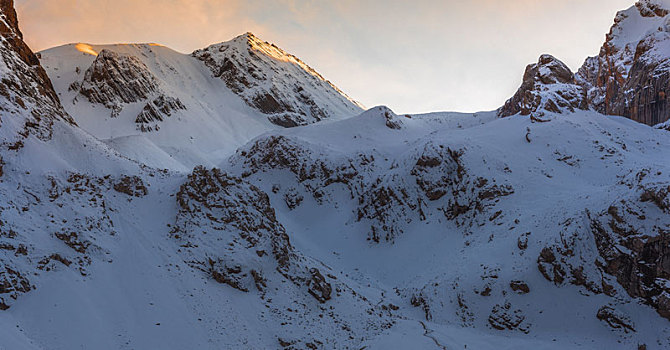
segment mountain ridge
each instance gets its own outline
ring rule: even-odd
[[[0,97],[0,303],[0,346],[13,349],[132,348],[201,348],[372,349],[407,348],[436,349],[662,349],[670,347],[670,250],[670,166],[664,153],[670,146],[670,133],[621,117],[604,115],[582,107],[588,98],[572,72],[550,55],[528,68],[522,88],[503,119],[496,112],[399,115],[385,106],[285,129],[251,106],[210,69],[224,68],[225,54],[209,68],[193,57],[152,45],[69,45],[41,53],[48,76],[39,74],[42,65],[21,59],[32,54],[15,32],[0,31],[0,85],[12,82]],[[1,24],[11,16],[12,0],[0,0]],[[272,93],[272,86],[262,84],[247,91]],[[259,65],[246,48],[234,52]],[[211,118],[218,110],[226,112],[226,118]],[[238,136],[223,146],[217,139]],[[333,91],[324,85],[315,96]],[[245,75],[230,74],[237,83]]]
[[[598,56],[588,57],[567,84],[562,86],[560,91],[551,91],[558,86],[553,82],[532,85],[532,77],[524,76],[522,85],[514,96],[499,110],[499,114],[504,117],[521,112],[525,115],[533,114],[536,118],[541,117],[545,109],[555,112],[562,110],[591,109],[603,114],[622,116],[651,126],[660,125],[670,119],[670,101],[666,96],[670,91],[670,13],[670,4],[665,0],[641,0],[629,9],[618,12]],[[535,66],[529,65],[525,73],[532,71]],[[560,65],[568,67],[558,60],[554,59]],[[543,55],[538,63],[542,67]]]

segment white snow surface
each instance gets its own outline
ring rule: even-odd
[[[321,271],[337,278],[332,280],[366,297],[366,303],[341,295],[321,306],[303,289],[283,289],[269,301],[260,299],[255,291],[245,293],[213,281],[208,275],[188,265],[177,242],[169,234],[178,207],[174,195],[186,178],[178,173],[157,172],[118,158],[80,131],[56,123],[55,138],[46,144],[33,138],[15,160],[9,160],[1,188],[17,207],[28,206],[28,211],[5,210],[2,218],[44,255],[55,252],[74,260],[78,254],[52,238],[49,232],[63,220],[76,222],[78,217],[99,217],[99,207],[87,205],[86,196],[72,195],[60,210],[45,195],[39,203],[16,187],[39,196],[47,193],[46,176],[62,179],[72,172],[93,176],[139,174],[150,188],[147,197],[135,198],[105,190],[103,194],[115,235],[101,229],[86,234],[97,248],[84,276],[75,269],[56,264],[53,271],[35,270],[29,262],[24,266],[37,274],[29,277],[38,288],[20,296],[10,309],[0,313],[0,344],[8,349],[137,348],[279,348],[278,339],[294,342],[299,349],[320,340],[322,348],[421,349],[629,349],[645,342],[650,350],[670,347],[668,321],[620,290],[615,298],[590,293],[574,285],[554,286],[538,273],[536,261],[540,248],[562,239],[558,228],[566,219],[580,216],[586,208],[597,212],[630,191],[617,180],[644,167],[659,170],[659,180],[669,181],[670,167],[663,152],[670,147],[670,133],[615,117],[607,117],[589,112],[556,116],[550,122],[537,124],[522,116],[496,120],[494,112],[475,114],[441,113],[393,117],[403,122],[399,130],[385,126],[385,108],[379,107],[346,121],[275,131],[256,139],[218,166],[224,171],[239,176],[249,169],[242,164],[254,143],[282,135],[310,153],[301,160],[309,163],[319,159],[333,165],[363,155],[376,159],[358,175],[363,184],[381,179],[397,186],[426,147],[462,149],[467,172],[513,186],[515,193],[498,201],[471,225],[459,225],[440,214],[438,202],[425,201],[426,220],[409,210],[396,223],[404,231],[389,242],[374,243],[366,239],[370,230],[366,220],[356,221],[357,202],[341,184],[325,185],[321,202],[310,192],[310,183],[297,181],[295,174],[281,168],[261,170],[245,178],[267,193],[297,252],[320,265]],[[529,333],[494,330],[486,322],[493,305],[506,302],[523,312]],[[635,333],[612,330],[594,316],[599,307],[612,304],[627,314],[637,327]],[[317,316],[325,311],[343,319],[355,339],[338,339],[339,324]],[[430,321],[421,309],[410,305],[410,296],[419,292],[431,300]],[[283,194],[290,188],[305,198],[296,209],[288,208]],[[509,290],[509,280],[524,280],[532,292],[521,296]],[[517,238],[530,231],[528,251],[517,250]],[[474,293],[486,284],[493,290],[487,297]],[[390,322],[391,328],[364,327],[377,322]],[[287,317],[286,308],[305,313],[298,317]],[[380,305],[396,304],[398,311],[383,311]],[[504,214],[491,222],[487,216],[499,210]],[[573,166],[557,160],[569,156],[574,160]],[[587,248],[594,249],[592,240],[585,236]],[[526,141],[527,127],[533,142]]]
[[[634,349],[644,343],[647,349],[670,349],[669,322],[640,300],[630,297],[617,282],[594,266],[600,259],[588,220],[627,200],[644,209],[644,235],[668,224],[668,215],[652,202],[639,202],[641,185],[670,186],[670,133],[621,118],[583,111],[550,116],[541,124],[519,115],[498,120],[494,112],[399,115],[380,105],[354,117],[289,129],[279,129],[249,107],[197,60],[157,45],[90,46],[96,53],[105,48],[139,57],[160,80],[161,89],[185,103],[188,112],[177,111],[156,132],[142,133],[135,130],[134,119],[142,105],[128,105],[116,119],[103,106],[91,104],[68,88],[95,58],[69,45],[42,52],[42,59],[67,110],[80,127],[55,119],[50,139],[27,134],[18,150],[2,149],[0,185],[0,277],[13,283],[0,295],[10,308],[0,312],[0,349],[273,349],[282,347],[337,349]],[[544,247],[570,245],[572,262],[582,264],[587,278],[610,283],[616,292],[613,297],[568,283],[554,285],[538,270],[538,257]],[[15,109],[1,116],[0,138],[10,140],[31,116],[16,104]],[[317,268],[332,287],[332,298],[321,304],[309,291],[310,268]],[[636,330],[616,329],[595,317],[602,306],[611,308]],[[128,176],[146,186],[146,194],[133,196],[116,187]],[[215,263],[226,267],[219,273],[236,276],[250,268],[262,278],[244,275],[232,283],[214,275]],[[201,167],[188,174],[198,164],[221,169],[220,178],[195,175],[209,172]],[[527,294],[512,290],[511,281],[522,281],[530,288]],[[495,329],[501,315],[516,324],[508,329]],[[282,268],[277,252],[286,247],[289,268]],[[14,73],[0,64],[3,78]],[[470,207],[453,214],[457,204]]]
[[[219,163],[245,142],[262,133],[279,127],[269,122],[266,115],[251,107],[228,88],[222,79],[213,76],[212,71],[201,61],[191,55],[180,53],[159,44],[134,44],[92,45],[80,43],[61,46],[40,52],[40,60],[49,75],[66,111],[72,116],[80,127],[125,156],[154,167],[182,171],[189,170],[198,165],[214,166]],[[81,83],[88,68],[102,49],[138,58],[158,80],[159,92],[167,96],[179,99],[187,109],[173,111],[171,116],[157,124],[161,130],[144,133],[138,129],[135,119],[148,100],[123,105],[121,113],[115,118],[105,105],[92,103],[76,89],[71,88],[72,83]],[[326,91],[323,85],[318,93],[317,103],[331,113],[334,120],[353,116],[359,113],[361,108],[301,61],[273,46],[260,42],[256,46],[257,56],[265,60],[260,66],[275,73],[284,84],[302,84],[306,87],[313,85],[312,79],[331,87],[331,91]],[[234,47],[243,52],[245,48],[239,47],[244,35],[227,43],[217,44]]]

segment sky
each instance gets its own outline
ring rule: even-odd
[[[586,57],[597,54],[618,10],[626,9],[634,4],[633,0],[293,0],[14,0],[26,42],[36,51],[67,43],[82,42],[94,44],[156,42],[185,53],[223,41],[249,31],[262,39],[273,43],[300,58],[352,97],[367,106],[386,105],[398,113],[413,113],[437,111],[454,111],[471,112],[497,109],[518,89],[526,65],[535,62],[542,53],[551,53],[576,71]]]

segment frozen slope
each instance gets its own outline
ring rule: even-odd
[[[381,106],[347,121],[271,133],[240,149],[225,167],[265,189],[296,246],[362,283],[382,290],[390,302],[400,307],[395,314],[403,320],[385,334],[364,343],[374,348],[383,348],[402,340],[403,347],[440,348],[435,342],[447,348],[497,349],[501,348],[629,348],[645,343],[651,350],[669,347],[667,322],[642,298],[632,297],[600,263],[607,266],[607,259],[598,257],[603,246],[597,244],[596,218],[621,202],[632,204],[641,196],[637,186],[670,186],[667,160],[662,151],[670,145],[670,134],[621,118],[608,118],[592,112],[569,113],[552,117],[545,123],[534,123],[527,117],[517,116],[483,123],[467,123],[468,117],[443,115],[439,118],[397,116]],[[643,201],[638,208],[646,214],[647,228],[635,234],[639,240],[667,239],[669,224],[667,208]],[[544,250],[556,248],[556,264],[547,268]],[[618,214],[632,226],[637,221],[621,210]],[[561,264],[561,282],[551,272]],[[646,264],[662,264],[661,260],[649,256]],[[640,183],[640,171],[648,177]],[[467,125],[454,127],[455,120]],[[618,249],[627,250],[621,242]]]
[[[242,144],[265,131],[332,119],[337,120],[353,116],[361,112],[360,106],[297,58],[249,34],[245,34],[229,42],[187,55],[156,44],[103,45],[71,44],[39,52],[40,61],[47,71],[66,110],[83,129],[128,157],[157,167],[185,171],[199,164],[211,166],[220,162]],[[238,75],[230,76],[230,65],[237,67],[253,66],[256,72],[247,76]],[[252,68],[238,68],[234,72],[248,74]],[[252,37],[254,45],[247,45],[247,39]],[[265,96],[262,104],[257,103],[260,95]],[[295,93],[294,89],[301,89],[301,94]],[[217,50],[226,47],[229,51]]]
[[[545,108],[541,123],[520,114],[498,119],[496,113],[400,115],[378,106],[351,118],[290,129],[277,128],[235,93],[206,95],[229,87],[196,60],[158,46],[61,47],[63,60],[58,65],[42,54],[56,88],[21,38],[11,1],[0,1],[0,241],[0,349],[262,348],[327,349],[665,349],[670,347],[670,271],[667,266],[670,225],[670,165],[665,155],[670,143],[670,133],[624,119],[576,109],[555,113]],[[228,122],[189,111],[201,108],[216,111],[236,111],[240,130],[254,130],[234,141],[243,145],[235,150],[187,122],[201,117],[212,130]],[[190,140],[189,133],[204,133],[205,138]],[[78,128],[66,110],[76,112]],[[190,168],[201,161],[210,166]]]
[[[159,131],[143,132],[135,121],[146,104],[146,99],[140,99],[136,102],[124,103],[118,116],[112,117],[112,110],[99,103],[92,103],[75,88],[70,88],[71,84],[83,82],[85,73],[97,57],[81,51],[74,44],[51,49],[41,53],[41,62],[49,74],[66,110],[75,118],[80,127],[130,157],[159,167],[180,170],[187,170],[198,164],[215,164],[245,141],[274,127],[229,90],[221,80],[213,78],[206,67],[191,57],[158,45],[126,45],[90,46],[95,53],[105,50],[139,58],[158,81],[158,94],[178,98],[186,109],[173,111],[163,122],[157,122]]]
[[[0,2],[1,96],[0,161],[0,348],[20,349],[125,348],[271,348],[285,342],[344,348],[358,344],[366,334],[378,334],[393,323],[391,316],[374,303],[379,296],[342,276],[341,281],[325,283],[326,267],[293,247],[263,192],[243,180],[200,168],[188,177],[176,172],[157,170],[125,158],[73,124],[57,99],[48,77],[29,48],[22,41],[11,0]],[[189,246],[184,239],[200,243]],[[225,215],[225,224],[216,219]]]

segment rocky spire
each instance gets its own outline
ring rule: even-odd
[[[588,58],[577,74],[577,82],[587,90],[587,99],[589,107],[603,114],[623,116],[648,125],[655,125],[667,121],[670,117],[670,100],[666,97],[670,90],[670,16],[670,2],[666,0],[641,0],[629,9],[618,13],[598,56]]]
[[[36,56],[25,43],[22,38],[12,0],[0,0],[0,49],[4,58],[0,64],[0,73],[2,77],[0,84],[0,111],[5,112],[0,114],[0,126],[3,130],[0,134],[0,143],[7,145],[11,149],[19,149],[23,144],[22,140],[32,134],[44,140],[51,137],[51,125],[56,118],[71,123],[75,123],[64,110],[48,76]],[[1,118],[12,118],[10,123]]]
[[[499,116],[505,117],[517,114],[528,115],[534,118],[540,118],[547,112],[560,113],[567,111],[573,112],[577,109],[586,109],[584,90],[576,84],[574,75],[565,64],[551,55],[546,54],[541,56],[536,64],[528,65],[525,71],[522,84],[513,97],[507,101],[503,107],[498,110]]]

